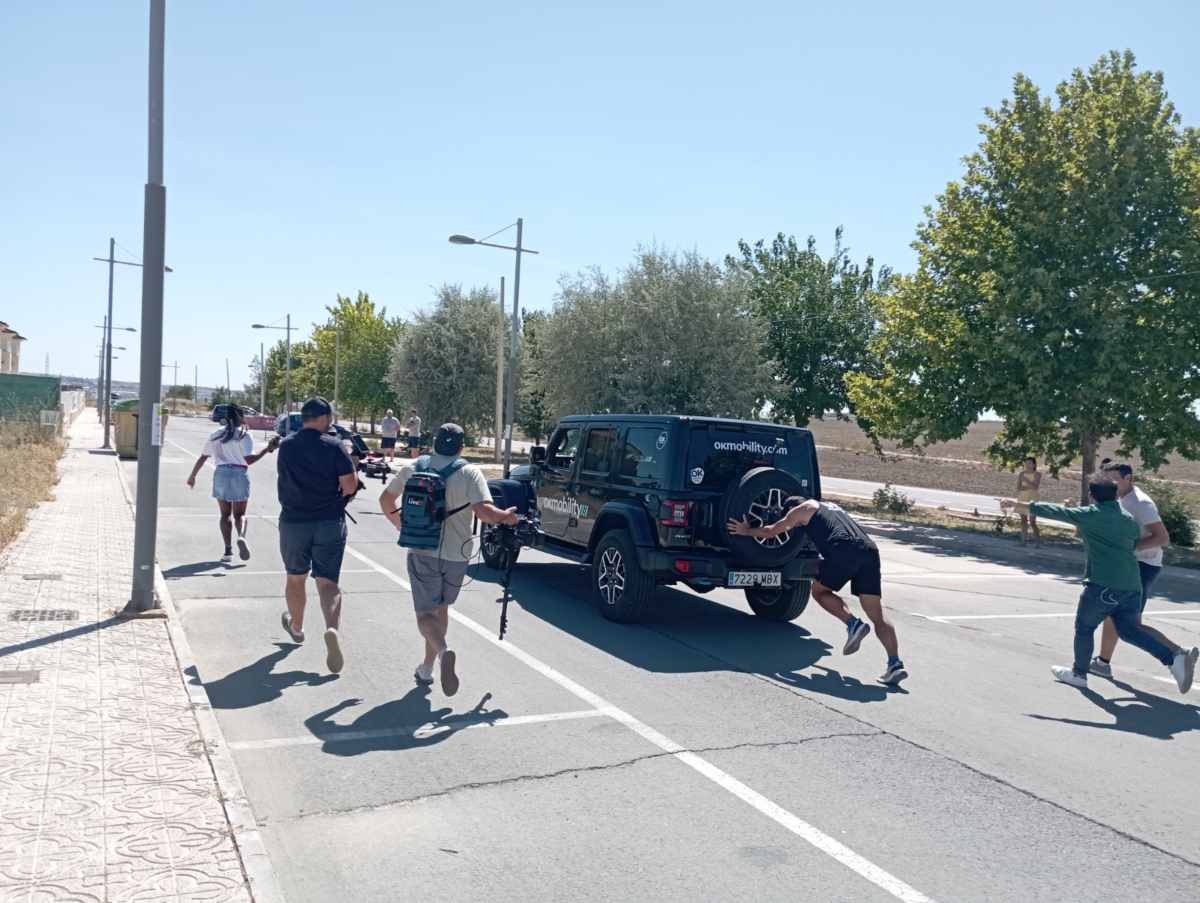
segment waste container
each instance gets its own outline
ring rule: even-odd
[[[138,399],[126,399],[113,405],[113,414],[115,430],[115,443],[118,456],[122,458],[138,458]],[[164,437],[169,414],[164,408],[161,413],[162,431]]]

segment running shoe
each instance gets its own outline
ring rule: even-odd
[[[419,664],[414,671],[414,679],[417,684],[421,686],[431,686],[434,682],[432,667],[426,670]]]
[[[909,676],[901,661],[896,663],[889,665],[883,675],[877,679],[879,683],[889,686],[896,687]]]
[[[1176,654],[1170,670],[1177,683],[1180,693],[1185,694],[1189,692],[1193,683],[1197,662],[1200,657],[1200,648],[1194,647],[1189,650],[1182,649]]]
[[[293,629],[290,613],[285,610],[282,614],[281,621],[283,628],[295,644],[303,644],[305,636],[302,630],[297,630]]]
[[[244,536],[238,536],[237,543],[240,560],[245,561],[250,560],[251,554],[250,549],[246,539]]]
[[[443,651],[440,657],[440,675],[442,691],[447,696],[452,696],[456,694],[459,688],[460,682],[455,670],[456,656],[454,652],[448,649]]]
[[[1065,684],[1082,689],[1087,689],[1087,681],[1086,676],[1076,674],[1072,667],[1056,666],[1052,666],[1051,670],[1053,675],[1056,680]]]
[[[859,649],[864,638],[869,634],[871,629],[869,624],[859,619],[853,619],[847,626],[847,639],[843,651],[843,655],[851,655]]]
[[[1091,661],[1089,667],[1089,673],[1109,679],[1112,679],[1113,675],[1111,664],[1096,656]]]
[[[233,555],[233,551],[231,547],[227,547],[223,553],[220,559],[221,563],[227,563],[232,561]]]
[[[323,635],[327,649],[327,667],[332,674],[339,674],[344,665],[344,656],[340,646],[340,640],[338,632],[335,628],[328,628]]]

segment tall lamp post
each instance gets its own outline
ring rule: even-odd
[[[526,253],[535,254],[540,253],[523,247],[523,219],[519,218],[515,223],[517,234],[515,246],[509,246],[476,239],[465,235],[455,234],[448,237],[451,244],[476,245],[515,251],[515,268],[513,290],[512,334],[510,346],[509,375],[507,389],[507,412],[505,438],[504,477],[509,478],[511,470],[512,436],[515,420],[515,377],[517,365],[518,339],[520,330],[519,317],[519,298],[521,263],[521,256]]]
[[[286,326],[257,323],[251,324],[252,329],[273,329],[286,331],[285,370],[285,418],[284,433],[286,437],[290,432],[291,397],[290,388],[290,376],[291,354],[290,337],[293,330],[290,323],[290,312],[286,317]],[[264,364],[264,380],[265,378],[265,362]]]
[[[124,613],[131,616],[143,615],[159,608],[154,590],[161,428],[158,416],[162,376],[163,297],[165,261],[166,194],[163,178],[165,0],[151,0],[149,21],[147,151],[147,181],[144,188],[144,206],[141,335],[137,486],[132,593]]]

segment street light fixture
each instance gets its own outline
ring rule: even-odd
[[[291,326],[290,313],[286,315],[286,326],[257,323],[250,324],[252,329],[273,329],[286,331],[285,370],[285,403],[284,436],[290,434],[291,414],[290,372],[291,364],[290,336],[293,330]],[[262,376],[265,380],[265,361]]]
[[[515,246],[502,245],[460,234],[452,234],[448,239],[450,243],[458,245],[475,245],[515,251],[515,269],[513,291],[512,333],[510,346],[509,375],[507,390],[507,426],[505,433],[504,477],[509,478],[511,470],[512,437],[515,421],[515,379],[519,331],[519,298],[521,263],[521,255],[526,253],[535,254],[540,253],[523,247],[523,219],[519,217],[516,223],[517,236]]]

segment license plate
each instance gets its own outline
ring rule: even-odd
[[[728,587],[749,587],[753,586],[778,587],[782,586],[781,577],[781,572],[775,571],[732,571],[728,573],[727,583]]]

